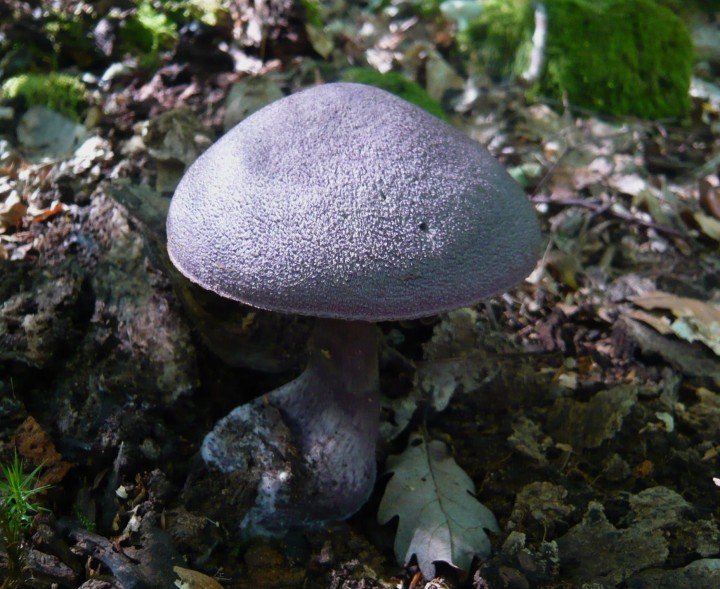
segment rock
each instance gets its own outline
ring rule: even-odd
[[[23,149],[27,158],[33,161],[41,161],[61,159],[70,155],[86,134],[85,128],[64,116],[43,106],[32,106],[21,118],[16,131],[19,144]]]
[[[715,522],[697,517],[692,506],[676,492],[665,487],[656,486],[629,497],[630,513],[622,520],[629,524],[624,528],[617,528],[608,521],[600,504],[592,500],[581,523],[575,526],[558,541],[563,569],[576,581],[604,583],[611,587],[625,581],[628,587],[640,588],[653,587],[714,587],[714,585],[671,584],[666,578],[663,585],[652,585],[648,579],[661,580],[667,571],[645,574],[645,569],[666,566],[668,554],[699,554],[705,556],[716,555],[720,547],[720,535]],[[667,579],[711,578],[708,572],[688,571],[687,568],[673,572]]]
[[[226,110],[223,122],[223,128],[227,132],[238,123],[253,113],[270,103],[283,97],[284,95],[278,83],[268,76],[249,76],[240,80],[232,86],[226,100]]]
[[[600,503],[591,500],[583,520],[557,541],[560,554],[560,559],[565,575],[577,581],[601,583],[608,587],[613,587],[637,572],[652,566],[663,566],[668,554],[668,544],[661,529],[648,529],[644,526],[635,526],[622,530],[615,528],[607,519]]]
[[[14,360],[42,369],[50,369],[58,367],[77,344],[91,316],[93,299],[88,277],[76,262],[69,260],[62,265],[51,267],[43,271],[33,271],[30,265],[22,262],[7,263],[0,260],[0,281],[10,288],[9,292],[0,291],[0,360]],[[15,282],[10,271],[17,269],[16,263],[29,271],[24,278],[14,277],[22,282]]]
[[[627,581],[627,589],[714,589],[720,586],[720,559],[703,559],[697,560],[684,567],[670,570],[653,569],[639,573]]]
[[[514,531],[510,533],[503,545],[501,552],[501,559],[513,567],[516,574],[521,572],[525,583],[530,582],[533,587],[546,584],[559,576],[560,565],[557,542],[541,542],[537,548],[526,545],[526,534]],[[513,569],[506,567],[501,567],[501,577],[505,568],[505,576]],[[523,586],[522,580],[518,586]]]
[[[178,272],[169,260],[166,249],[165,225],[169,200],[146,186],[117,181],[109,191],[113,199],[125,208],[133,219],[140,225],[150,257],[168,275],[190,321],[196,329],[204,344],[224,362],[231,366],[246,368],[261,372],[276,373],[300,370],[306,358],[306,345],[311,323],[309,318],[275,313],[249,307],[221,297],[192,283]]]
[[[526,485],[518,494],[510,518],[509,526],[519,529],[524,529],[531,525],[539,525],[545,533],[555,528],[556,523],[561,522],[575,511],[574,507],[566,504],[567,491],[564,487],[547,482],[536,482]]]

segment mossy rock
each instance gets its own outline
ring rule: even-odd
[[[439,103],[431,98],[425,90],[417,83],[408,79],[399,72],[388,72],[383,74],[368,68],[352,68],[345,71],[342,75],[342,80],[348,82],[362,83],[380,88],[398,96],[411,103],[420,107],[444,121],[448,120],[447,116]]]
[[[48,74],[23,74],[7,79],[0,88],[0,101],[10,101],[23,98],[27,107],[39,105],[45,106],[74,120],[79,120],[79,110],[88,103],[88,92],[86,87],[80,80],[73,76],[59,73],[50,73]]]
[[[471,21],[466,28],[458,31],[458,41],[461,51],[470,54],[471,59],[480,64],[491,78],[509,78],[521,73],[527,65],[534,20],[531,0],[485,0],[482,4],[482,11],[479,17]]]
[[[140,57],[140,65],[148,69],[153,69],[159,65],[161,52],[173,48],[176,44],[178,39],[177,30],[177,25],[164,13],[155,8],[150,2],[144,1],[139,3],[136,14],[122,24],[119,35],[121,42],[122,49],[129,53]]]
[[[689,91],[694,55],[691,39],[683,22],[668,9],[651,0],[553,0],[546,3],[548,14],[548,39],[545,72],[538,90],[559,99],[566,94],[571,104],[614,115],[631,115],[647,119],[678,118],[687,115],[690,107]]]
[[[545,0],[548,26],[543,75],[530,94],[551,97],[559,102],[566,96],[571,105],[606,114],[639,117],[647,119],[682,118],[690,109],[689,89],[694,53],[691,40],[685,24],[671,11],[654,0]],[[466,42],[490,74],[506,77],[519,74],[527,67],[534,24],[533,3],[529,0],[486,0],[483,13],[469,28]]]

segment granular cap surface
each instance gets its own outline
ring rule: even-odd
[[[534,268],[541,238],[535,213],[523,191],[484,147],[439,119],[383,90],[359,84],[337,83],[318,86],[276,101],[242,121],[205,152],[187,171],[173,197],[167,221],[168,250],[173,263],[192,281],[221,295],[261,308],[290,313],[354,320],[378,321],[417,318],[472,304],[512,287]]]

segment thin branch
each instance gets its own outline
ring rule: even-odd
[[[603,204],[590,200],[575,198],[553,199],[548,197],[540,196],[535,196],[531,198],[534,204],[544,204],[564,206],[576,206],[588,209],[599,215],[608,212],[617,218],[649,228],[679,238],[685,238],[688,236],[681,231],[674,228],[656,223],[654,221],[642,219],[627,213],[613,209],[611,205]]]

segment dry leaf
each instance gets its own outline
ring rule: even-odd
[[[194,570],[185,568],[178,566],[174,566],[173,571],[180,578],[174,581],[174,585],[180,589],[224,589],[222,585],[216,580],[209,576]]]
[[[720,190],[707,178],[699,181],[699,200],[704,209],[712,215],[716,219],[720,219]]]
[[[694,212],[693,217],[703,234],[712,239],[720,242],[720,221],[712,217],[701,212]]]
[[[632,298],[633,303],[647,310],[651,310],[660,308],[669,310],[677,317],[692,316],[705,323],[720,323],[720,308],[709,303],[688,297],[682,297],[660,291],[657,291]]]
[[[670,326],[673,333],[679,337],[689,342],[700,341],[712,350],[715,354],[720,355],[720,308],[710,303],[686,297],[681,297],[668,293],[658,291],[630,299],[633,303],[647,310],[662,309],[669,310],[676,318]],[[641,317],[640,319],[662,332],[659,328],[664,322],[657,323]]]
[[[643,322],[650,326],[663,335],[668,335],[673,333],[670,320],[667,318],[662,316],[658,316],[639,310],[633,310],[626,314],[632,318]]]
[[[15,434],[14,441],[20,456],[34,465],[43,467],[43,473],[38,482],[42,485],[49,484],[53,485],[61,482],[72,466],[72,464],[64,460],[43,428],[31,415],[19,426]]]
[[[455,462],[444,443],[436,440],[427,442],[420,433],[410,436],[407,449],[402,454],[388,456],[387,472],[394,474],[388,483],[378,510],[378,521],[386,523],[394,517],[400,516],[394,546],[396,557],[406,566],[414,555],[423,574],[428,579],[433,577],[434,562],[442,561],[462,570],[469,570],[474,556],[487,558],[492,550],[487,531],[498,533],[499,528],[493,514],[474,497],[475,486],[471,479]]]
[[[64,210],[64,205],[60,201],[56,200],[52,202],[50,207],[43,209],[38,209],[31,207],[28,211],[32,216],[32,220],[35,222],[42,222]]]

